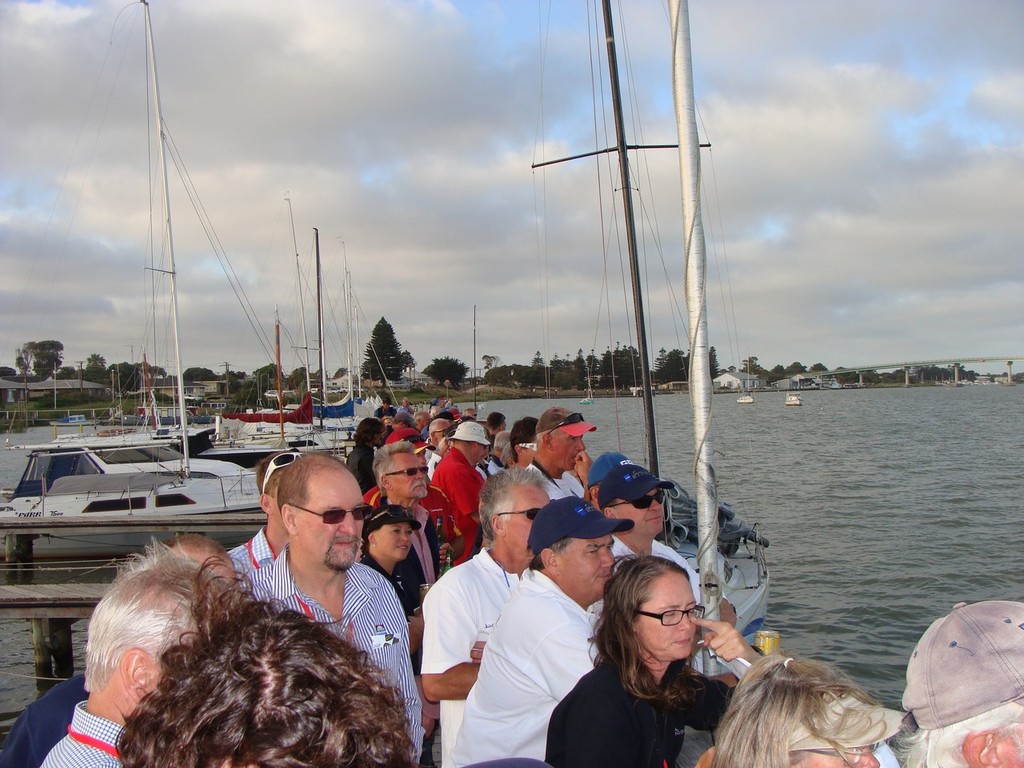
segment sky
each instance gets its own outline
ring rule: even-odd
[[[472,364],[484,354],[512,364],[634,342],[626,275],[619,177],[611,154],[533,170],[530,164],[613,146],[603,33],[593,0],[244,0],[151,0],[161,106],[173,149],[169,180],[183,366],[251,371],[273,361],[274,315],[280,317],[283,366],[296,367],[316,337],[313,228],[319,228],[328,371],[348,365],[349,335],[357,354],[382,315],[421,367],[446,354]],[[847,365],[1024,354],[1024,5],[1018,1],[692,0],[690,18],[702,154],[709,279],[709,336],[723,368],[755,355],[761,364]],[[0,365],[12,365],[20,343],[51,338],[64,342],[66,364],[99,352],[110,362],[142,358],[172,368],[168,279],[145,55],[143,6],[137,2],[0,2]],[[672,149],[631,153],[650,349],[686,347],[678,154]],[[668,8],[662,0],[631,0],[615,13],[629,143],[674,143]],[[1003,372],[1003,361],[969,368]],[[346,269],[355,309],[346,309]]]

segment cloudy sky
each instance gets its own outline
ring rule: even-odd
[[[600,12],[584,0],[176,0],[151,3],[164,116],[176,151],[170,179],[184,365],[249,370],[272,361],[274,308],[281,316],[285,367],[299,364],[301,294],[312,335],[312,229],[321,231],[329,370],[346,365],[345,267],[351,272],[361,342],[383,314],[421,367],[439,355],[473,358],[473,307],[477,308],[477,351],[509,363],[630,342],[617,176],[610,156],[532,170],[531,163],[612,145]],[[1024,5],[1018,1],[692,0],[690,10],[702,141],[710,276],[710,336],[724,366],[752,354],[763,364],[821,361],[831,366],[1024,353]],[[121,0],[0,2],[0,364],[13,364],[14,349],[26,340],[63,340],[69,363],[99,352],[111,362],[148,356],[170,367],[162,257],[157,170],[151,155],[142,6]],[[669,149],[632,156],[652,349],[685,347],[677,155]],[[661,0],[630,0],[616,18],[631,143],[673,143],[667,10]],[[297,275],[286,194],[292,203],[303,290]]]

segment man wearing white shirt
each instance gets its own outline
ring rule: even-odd
[[[516,592],[502,610],[482,660],[477,681],[468,695],[463,723],[451,758],[455,767],[510,756],[544,759],[548,719],[556,705],[593,666],[590,645],[594,617],[587,610],[602,597],[604,585],[612,573],[611,534],[632,528],[632,521],[606,519],[596,508],[579,498],[571,497],[548,502],[535,517],[528,542],[535,555]]]
[[[530,467],[545,477],[549,498],[556,499],[572,496],[583,497],[586,493],[581,478],[586,478],[591,464],[582,436],[596,430],[596,426],[585,421],[581,413],[571,413],[566,408],[552,407],[543,412],[536,426],[536,453]]]
[[[520,578],[532,559],[528,538],[536,512],[548,502],[542,478],[535,473],[515,468],[489,478],[481,494],[480,523],[485,537],[492,545],[467,562],[453,568],[429,590],[423,604],[425,627],[423,647],[422,678],[426,697],[441,702],[442,768],[452,768],[451,754],[462,723],[466,697],[476,681],[485,643],[503,607],[518,587]]]

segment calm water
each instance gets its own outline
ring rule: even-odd
[[[958,602],[991,599],[1024,600],[1020,526],[1024,516],[1024,387],[975,386],[965,387],[805,392],[801,408],[784,407],[782,394],[757,395],[754,405],[738,405],[733,394],[715,396],[713,430],[720,498],[732,502],[741,516],[760,525],[772,543],[767,552],[773,580],[768,625],[781,632],[785,650],[835,662],[881,699],[895,705],[901,696],[906,657],[927,625]],[[36,696],[28,621],[0,621],[3,662],[0,666],[0,719],[8,722]],[[601,428],[586,438],[592,456],[607,450],[621,450],[640,462],[643,456],[639,400],[623,399],[578,406],[575,400],[551,401],[583,412]],[[693,445],[689,399],[683,395],[656,397],[662,473],[689,487]],[[481,414],[500,409],[511,423],[522,415],[538,415],[547,404],[535,400],[481,403]],[[20,475],[24,459],[18,452],[0,452],[0,485],[11,487]],[[50,439],[49,428],[11,441]],[[75,647],[84,646],[84,631],[78,631]]]

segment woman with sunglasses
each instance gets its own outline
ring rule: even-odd
[[[685,726],[707,731],[716,727],[728,703],[729,689],[725,683],[703,677],[687,664],[701,629],[705,629],[704,641],[720,658],[753,660],[759,657],[728,622],[703,620],[703,607],[695,602],[687,573],[679,565],[659,557],[638,557],[621,560],[605,587],[603,610],[595,628],[596,669],[586,675],[554,710],[549,725],[545,761],[556,768],[659,768],[673,765],[682,745]]]
[[[717,746],[697,763],[702,768],[837,768],[880,768],[879,755],[891,765],[896,764],[885,742],[900,729],[903,713],[880,707],[861,689],[833,667],[819,662],[771,655],[756,662],[736,688],[727,713],[717,733]]]

